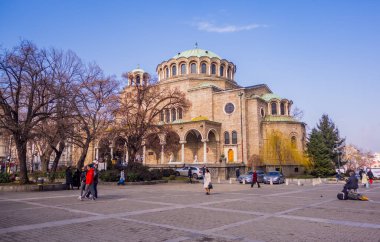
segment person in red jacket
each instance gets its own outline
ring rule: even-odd
[[[85,187],[85,191],[81,197],[80,200],[83,200],[84,197],[90,193],[91,193],[91,197],[89,197],[90,199],[95,200],[95,195],[94,197],[95,192],[94,185],[94,172],[95,172],[92,164],[91,164],[87,166],[86,181],[85,180],[86,185]]]
[[[253,188],[254,184],[257,183],[259,189],[260,187],[257,177],[257,174],[256,170],[254,170],[252,176],[251,188]]]

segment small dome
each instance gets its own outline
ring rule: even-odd
[[[183,57],[187,58],[192,57],[203,57],[216,58],[221,59],[218,55],[213,52],[210,51],[197,48],[189,50],[187,50],[179,53],[172,58],[177,59]]]
[[[267,93],[261,96],[261,98],[267,102],[273,99],[275,99],[282,100],[282,99],[279,95],[272,93]]]
[[[134,73],[137,72],[141,73],[145,73],[146,72],[142,69],[138,68],[135,69],[130,72]]]

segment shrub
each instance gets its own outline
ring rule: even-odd
[[[104,171],[100,171],[99,176],[100,179],[105,182],[115,182],[119,181],[120,177],[120,172],[117,170],[102,170]]]
[[[169,178],[169,180],[175,180],[176,178],[176,176],[174,175],[170,175]]]
[[[156,169],[150,171],[152,180],[158,180],[162,179],[163,175],[163,171]]]
[[[6,173],[0,173],[0,183],[9,183],[11,180],[8,174]]]
[[[313,176],[318,177],[326,177],[331,176],[335,174],[335,171],[329,168],[321,167],[319,167],[314,169],[309,173]]]
[[[128,172],[127,174],[127,178],[126,176],[128,182],[133,182],[138,181],[138,175],[136,173],[132,172]]]
[[[171,169],[163,169],[162,172],[162,176],[165,177],[170,177],[171,175],[175,175],[175,170]]]

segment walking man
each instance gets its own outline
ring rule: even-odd
[[[190,166],[188,172],[189,181],[192,185],[192,171]]]
[[[251,188],[253,188],[254,184],[257,183],[259,189],[260,187],[260,185],[258,181],[257,174],[256,170],[254,170],[252,176]]]
[[[88,165],[87,168],[88,170],[86,174],[86,179],[85,184],[86,184],[84,193],[82,195],[80,199],[81,200],[83,200],[83,198],[91,193],[91,198],[89,197],[90,199],[95,200],[96,198],[95,199],[94,181],[94,169],[92,164]]]

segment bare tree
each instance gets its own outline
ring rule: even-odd
[[[161,132],[165,129],[167,131],[167,126],[159,124],[159,115],[167,109],[176,108],[180,108],[187,109],[190,105],[189,101],[185,98],[185,94],[177,89],[171,89],[163,88],[157,85],[156,81],[146,77],[142,85],[137,84],[133,84],[125,89],[123,93],[121,94],[119,107],[115,113],[116,121],[113,127],[112,132],[125,138],[128,152],[128,161],[134,161],[138,151],[142,148],[142,140],[150,134]],[[122,76],[128,78],[127,73]]]
[[[75,104],[76,122],[74,130],[73,143],[82,148],[82,151],[79,159],[77,163],[77,168],[81,168],[85,161],[90,144],[99,136],[106,131],[109,126],[113,121],[112,114],[117,106],[117,102],[118,83],[111,77],[105,77],[101,69],[95,65],[89,65],[81,78],[81,81],[75,89]]]
[[[51,61],[46,50],[40,50],[30,42],[26,41],[22,41],[20,45],[10,50],[2,50],[0,56],[0,128],[7,130],[11,133],[16,146],[19,164],[20,164],[20,182],[23,184],[28,183],[27,168],[27,143],[35,136],[34,129],[37,125],[51,116],[54,111],[54,103],[57,99],[55,87],[55,74],[51,69]]]

